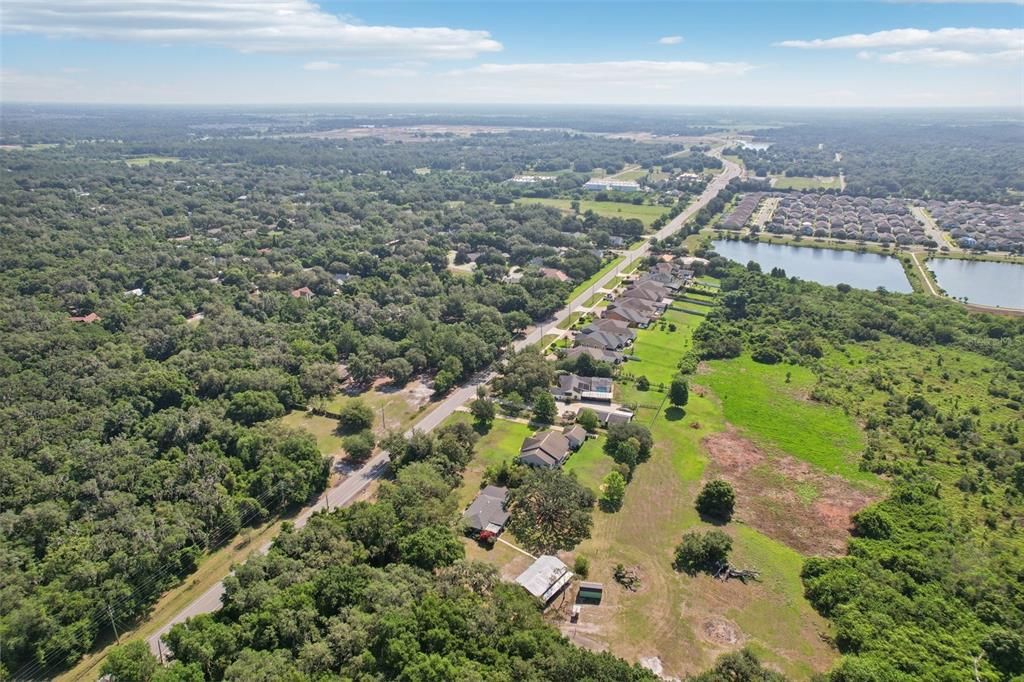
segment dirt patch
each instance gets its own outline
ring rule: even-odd
[[[711,459],[708,475],[728,480],[736,489],[737,505],[735,516],[767,535],[806,555],[837,556],[845,554],[853,514],[879,498],[856,487],[841,477],[822,473],[806,463],[787,455],[774,455],[764,452],[733,429],[706,437],[703,444]]]
[[[736,625],[729,621],[722,618],[712,617],[701,623],[700,630],[702,637],[707,640],[716,644],[733,647],[741,645],[744,640],[743,634]]]

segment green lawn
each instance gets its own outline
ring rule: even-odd
[[[575,287],[569,296],[568,301],[570,302],[586,292],[602,277],[613,270],[619,264],[623,261],[623,257],[620,256],[606,263],[602,268],[589,278]]]
[[[341,438],[334,433],[338,423],[335,419],[316,415],[311,413],[298,410],[294,410],[279,420],[283,425],[306,431],[313,435],[322,454],[328,456],[341,453]]]
[[[496,418],[486,433],[482,434],[474,450],[474,456],[465,471],[462,484],[457,492],[461,508],[465,508],[475,497],[479,491],[484,470],[488,467],[515,458],[519,453],[523,440],[535,433],[528,425],[500,418]],[[470,414],[456,411],[445,423],[459,422],[473,424],[473,419]]]
[[[592,210],[599,215],[608,217],[635,218],[641,220],[647,228],[657,218],[667,212],[667,207],[643,204],[639,205],[623,202],[580,200],[580,212],[584,214],[587,210]],[[567,213],[571,212],[571,201],[567,199],[543,198],[524,198],[517,200],[521,203],[529,203],[540,204],[553,207]]]
[[[596,495],[600,495],[600,489],[603,479],[612,469],[614,462],[603,450],[604,436],[594,439],[588,439],[580,449],[570,457],[564,466],[565,471],[575,472],[580,482],[593,491]]]
[[[611,177],[617,180],[629,181],[632,180],[638,180],[648,175],[647,169],[639,168],[636,169],[624,170]]]
[[[773,187],[777,189],[794,189],[798,190],[819,189],[840,189],[840,182],[838,176],[832,177],[815,177],[793,176],[789,177],[781,176],[774,176],[774,182]]]
[[[859,456],[866,444],[862,433],[854,421],[839,408],[810,401],[807,396],[815,381],[813,373],[805,367],[786,365],[766,365],[754,362],[748,355],[739,358],[709,363],[711,371],[695,378],[695,382],[709,386],[722,403],[725,418],[758,444],[770,448],[780,449],[827,472],[839,474],[851,481],[876,482],[876,476],[858,469]]]
[[[589,299],[584,303],[584,307],[592,307],[596,305],[604,299],[604,294],[598,293]]]
[[[626,351],[633,356],[625,365],[625,370],[635,376],[645,376],[654,385],[663,384],[667,386],[678,372],[678,360],[690,347],[691,328],[696,327],[703,319],[702,317],[670,309],[663,315],[664,325],[659,322],[654,324],[650,328],[638,330],[637,337],[631,350]],[[676,325],[676,331],[668,331],[669,323]]]

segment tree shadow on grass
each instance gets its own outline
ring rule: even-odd
[[[723,517],[718,515],[714,515],[708,514],[698,511],[699,516],[702,521],[716,527],[725,527],[731,520],[731,515],[727,517]]]
[[[684,418],[686,413],[685,410],[677,406],[671,406],[665,410],[665,419],[668,421],[678,421]]]

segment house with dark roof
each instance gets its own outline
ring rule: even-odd
[[[563,433],[568,441],[572,449],[575,450],[579,449],[585,442],[588,436],[587,431],[581,426],[577,424],[571,427],[567,427]]]
[[[565,357],[569,359],[576,360],[582,355],[586,355],[598,362],[606,362],[612,364],[618,364],[622,362],[624,358],[622,353],[614,350],[608,350],[604,348],[597,348],[584,345],[579,345],[567,351]]]
[[[644,312],[628,306],[617,305],[613,308],[610,307],[603,316],[608,319],[623,321],[630,325],[643,328],[648,326],[654,316],[653,311]]]
[[[525,465],[533,467],[552,468],[562,466],[574,450],[581,446],[583,441],[573,427],[567,427],[561,432],[547,430],[525,439],[522,445],[518,460]]]
[[[556,398],[566,401],[589,400],[596,400],[604,402],[611,402],[613,383],[611,379],[606,377],[584,377],[574,374],[565,374],[558,377],[558,386],[552,389],[552,393]]]
[[[584,331],[579,334],[575,338],[575,342],[579,346],[585,346],[589,348],[597,348],[601,350],[619,350],[625,347],[632,339],[624,335],[620,335],[609,332],[600,332],[602,331],[588,332]]]
[[[482,490],[463,514],[463,521],[468,531],[476,537],[480,539],[493,541],[503,530],[510,514],[505,507],[508,496],[508,488],[496,486],[488,486]]]

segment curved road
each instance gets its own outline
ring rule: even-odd
[[[315,503],[304,508],[294,521],[296,527],[303,527],[313,514],[323,509],[350,505],[374,480],[381,478],[387,472],[388,454],[382,451],[370,459],[359,469],[351,473],[342,481],[322,494]],[[517,351],[542,340],[547,329],[565,320],[591,297],[591,291],[601,288],[617,276],[623,268],[647,253],[650,248],[650,236],[639,247],[623,252],[622,264],[603,276],[591,287],[539,326],[531,327],[524,336],[512,344]],[[492,372],[482,372],[452,392],[413,426],[407,434],[414,430],[431,431],[442,423],[458,409],[476,396],[477,387],[487,383],[496,375]],[[653,236],[663,240],[680,230],[688,220],[711,201],[734,178],[739,176],[741,168],[733,162],[723,159],[725,170],[713,178],[703,193],[676,217]],[[172,626],[194,616],[220,609],[224,586],[220,581],[180,612],[146,641],[154,655],[161,656],[161,639]],[[269,542],[259,551],[266,552],[270,546]],[[721,158],[719,149],[711,155]]]

